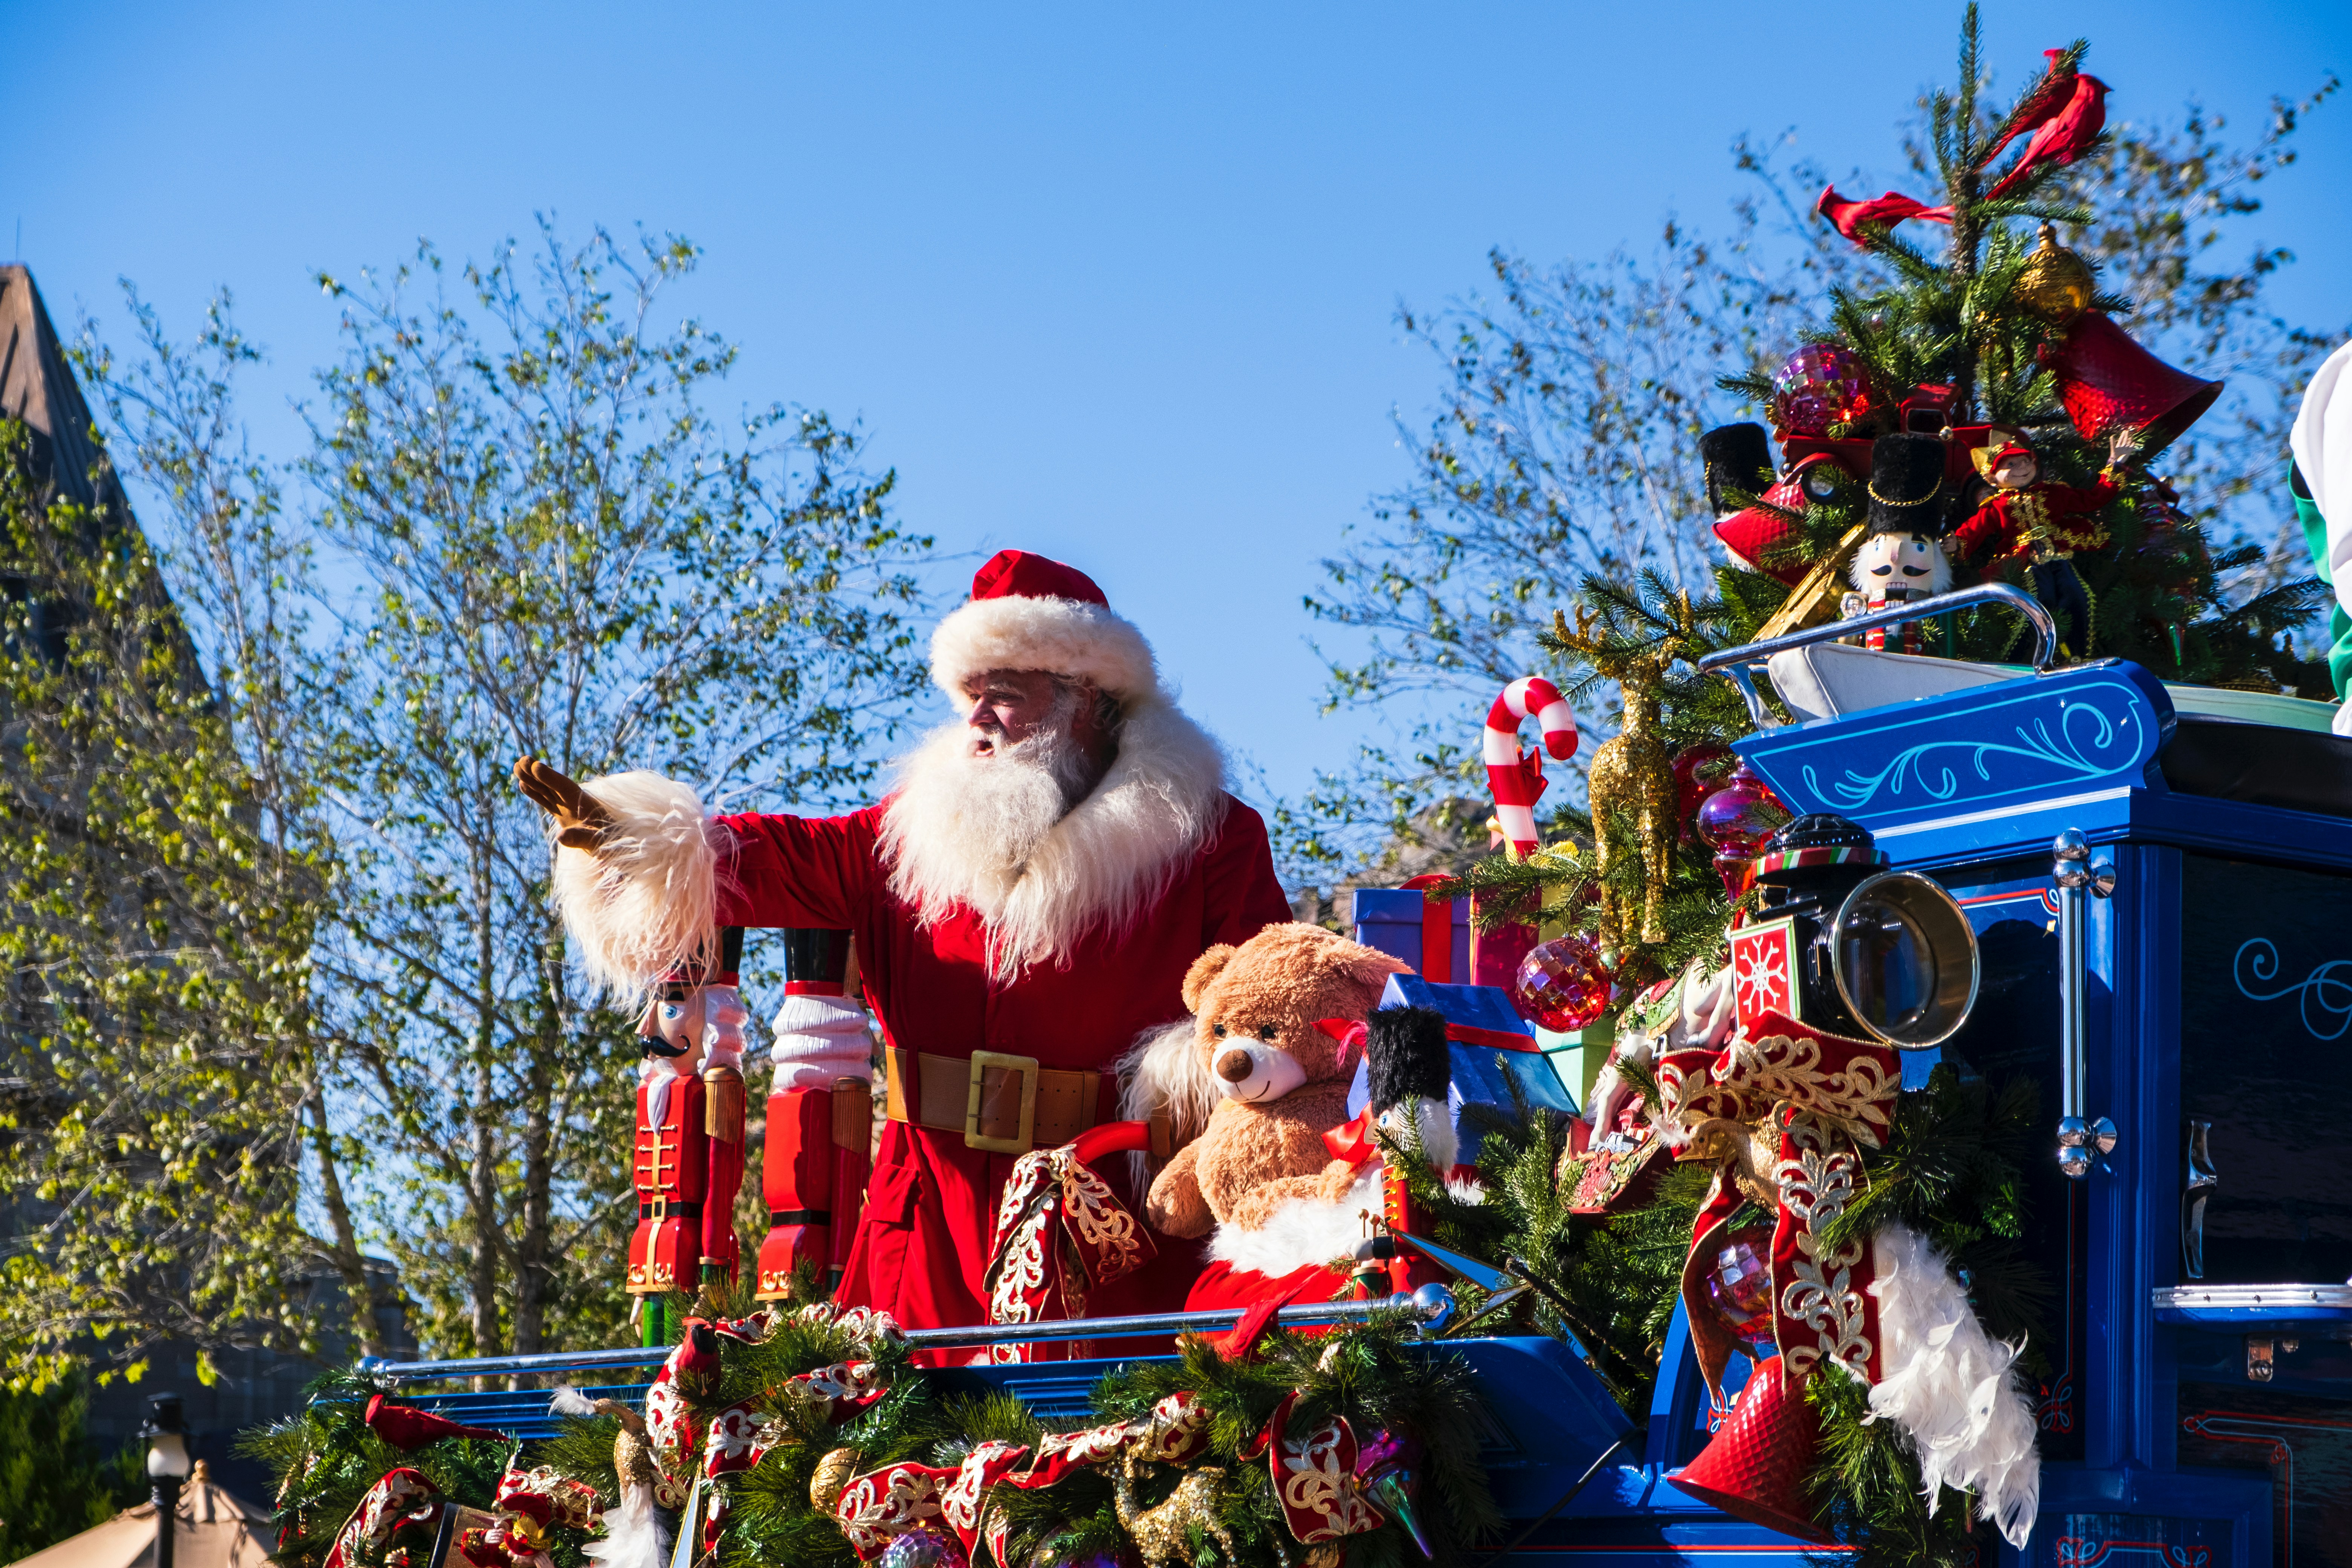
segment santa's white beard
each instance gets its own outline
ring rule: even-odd
[[[898,765],[899,784],[885,811],[880,847],[889,871],[888,888],[929,924],[967,907],[985,922],[991,975],[1005,980],[1037,963],[1067,960],[1081,938],[1099,935],[1115,942],[1141,921],[1226,815],[1222,757],[1213,741],[1156,693],[1129,699],[1109,769],[1097,780],[1093,760],[1070,736],[1075,697],[1030,741],[982,759],[971,755],[971,731],[963,723],[941,727]]]
[[[976,910],[992,929],[1003,926],[1008,905],[1038,848],[1093,782],[1089,761],[1070,730],[1075,703],[1065,700],[1045,724],[1019,743],[997,740],[991,755],[973,754],[974,731],[962,721],[941,726],[899,764],[900,784],[885,818],[881,846],[891,865],[890,889],[933,921],[959,903]],[[1020,952],[1004,955],[1012,969],[1049,951],[1059,932],[1013,933]]]

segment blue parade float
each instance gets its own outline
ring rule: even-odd
[[[2046,671],[1914,661],[1949,690],[1858,707],[1830,695],[1818,716],[1773,727],[1751,679],[1768,668],[1784,697],[1802,682],[1787,658],[1886,659],[1828,642],[1872,625],[2001,597],[2046,628],[2049,618],[2016,592],[1994,586],[1815,629],[1706,659],[1748,690],[1759,727],[1735,749],[1793,812],[1835,814],[1866,828],[1894,867],[1934,878],[1967,914],[1979,967],[1968,1021],[1944,1047],[1905,1053],[1906,1085],[1948,1056],[1979,1071],[2031,1077],[2060,1114],[2032,1184],[2030,1252],[2057,1288],[2050,1378],[2038,1391],[2041,1510],[2025,1549],[2000,1546],[2000,1563],[2044,1568],[2249,1568],[2352,1562],[2352,1152],[2331,1109],[2352,1080],[2352,742],[2327,733],[2327,704],[2165,685],[2136,664],[2111,660]],[[1674,1485],[1718,1424],[1678,1310],[1645,1426],[1627,1419],[1571,1341],[1461,1335],[1433,1342],[1478,1372],[1491,1418],[1483,1460],[1511,1529],[1510,1559],[1615,1564],[1765,1565],[1826,1550],[1727,1516]],[[616,1374],[600,1392],[627,1400],[643,1387],[618,1379],[661,1360],[663,1349],[377,1365],[365,1369],[414,1384],[508,1373]],[[1106,1361],[973,1367],[929,1374],[1013,1390],[1041,1416],[1081,1421]],[[1454,1071],[1468,1098],[1498,1100],[1507,1074],[1539,1103],[1574,1106],[1540,1054],[1457,1047]],[[924,1346],[970,1345],[1014,1334],[1070,1339],[1223,1325],[1234,1313],[910,1332]],[[543,1392],[420,1392],[416,1404],[530,1436],[551,1429]],[[1401,979],[1396,993],[1480,1030],[1525,1029],[1492,990]],[[1358,939],[1419,959],[1418,892],[1359,897]],[[1329,1321],[1368,1310],[1347,1303],[1284,1309],[1286,1321]],[[1446,1291],[1428,1287],[1414,1300],[1434,1334],[1452,1310]]]

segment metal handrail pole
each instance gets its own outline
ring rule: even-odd
[[[906,1331],[905,1340],[911,1348],[923,1349],[997,1343],[1153,1336],[1232,1328],[1245,1314],[1243,1309],[1222,1309],[1138,1316]],[[1282,1325],[1327,1323],[1359,1321],[1382,1311],[1401,1311],[1423,1319],[1450,1313],[1453,1302],[1448,1290],[1442,1308],[1426,1310],[1411,1301],[1388,1298],[1373,1300],[1297,1304],[1278,1309],[1275,1320]]]
[[[1245,1313],[1240,1308],[1157,1314],[904,1331],[904,1343],[917,1350],[1002,1343],[1141,1337],[1232,1328]],[[378,1357],[362,1358],[356,1369],[363,1375],[403,1381],[656,1366],[668,1357],[669,1346],[570,1352],[460,1358],[400,1363]],[[1296,1304],[1279,1309],[1275,1321],[1285,1325],[1357,1321],[1382,1311],[1401,1311],[1426,1321],[1451,1315],[1453,1296],[1442,1287],[1423,1287],[1433,1294],[1428,1303],[1403,1299]]]
[[[1768,659],[1771,655],[1902,622],[1926,619],[1979,604],[2000,603],[2023,615],[2036,630],[2038,646],[2032,668],[2043,671],[2057,652],[2058,639],[2055,617],[2032,595],[2008,584],[1990,583],[1925,599],[1911,601],[1847,620],[1832,622],[1706,655],[1695,664],[1700,675],[1725,671],[1742,692],[1758,729],[1771,727],[1746,667]]]
[[[592,1370],[624,1370],[661,1365],[672,1350],[666,1345],[582,1352],[458,1358],[398,1363],[380,1357],[362,1358],[355,1369],[361,1375],[414,1381],[446,1378]]]

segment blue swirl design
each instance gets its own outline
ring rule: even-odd
[[[2242,994],[2252,1001],[2265,1002],[2297,994],[2303,1024],[2315,1039],[2330,1042],[2342,1037],[2352,1025],[2352,960],[2333,960],[2319,964],[2304,979],[2273,991],[2259,992],[2250,987],[2248,978],[2262,985],[2274,982],[2281,963],[2276,947],[2266,938],[2253,938],[2242,944],[2233,959],[2232,978]],[[2333,1019],[2330,1027],[2322,1024]]]
[[[1937,753],[1962,750],[1978,780],[1990,785],[1993,777],[1988,757],[2021,757],[2053,767],[2064,778],[2089,779],[2111,773],[2116,763],[2095,760],[2091,753],[2109,752],[2117,744],[2121,727],[2098,707],[2086,701],[2062,701],[2054,736],[2048,721],[2038,717],[2015,728],[2017,743],[1955,739],[1927,742],[1903,751],[1875,773],[1865,774],[1848,769],[1842,780],[1823,785],[1810,763],[1801,770],[1807,790],[1849,812],[1865,806],[1884,790],[1890,797],[1900,795],[1914,783],[1928,801],[1949,802],[1960,793],[1961,780],[1951,765],[1931,766],[1927,759]],[[1970,796],[1993,793],[1989,790],[1971,790]]]

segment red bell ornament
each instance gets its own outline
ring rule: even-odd
[[[2118,431],[2132,431],[2137,437],[2137,458],[2144,461],[2185,432],[2217,400],[2224,383],[2200,380],[2169,365],[2144,349],[2102,311],[2084,310],[2063,338],[2042,346],[2040,358],[2052,370],[2069,418],[2084,440],[2098,440]]]
[[[1522,959],[1508,993],[1514,1007],[1524,1019],[1544,1029],[1563,1033],[1582,1029],[1598,1020],[1608,1007],[1613,994],[1612,978],[1593,944],[1580,936],[1566,935],[1540,942]]]
[[[1732,1415],[1692,1464],[1668,1478],[1676,1488],[1738,1518],[1802,1539],[1828,1544],[1833,1540],[1814,1519],[1804,1491],[1804,1479],[1814,1463],[1819,1443],[1819,1416],[1806,1400],[1801,1380],[1785,1377],[1783,1361],[1776,1355],[1759,1363],[1738,1395]]]

